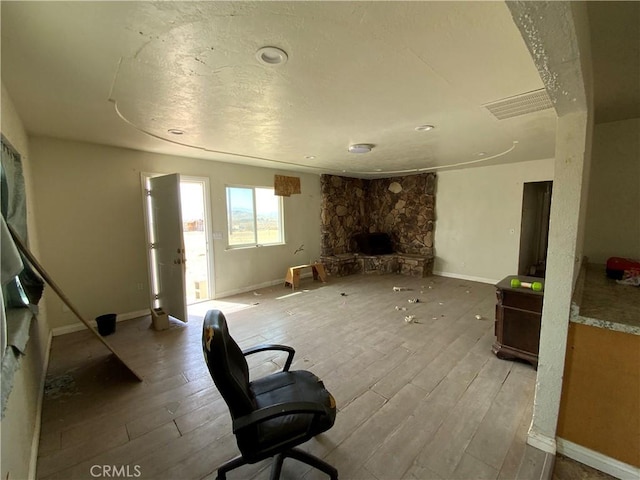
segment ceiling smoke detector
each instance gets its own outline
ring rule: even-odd
[[[280,65],[286,63],[288,59],[287,53],[283,50],[279,48],[271,46],[266,46],[259,49],[256,53],[256,58],[261,64],[271,66]]]
[[[354,144],[349,146],[348,151],[351,153],[360,154],[364,153],[368,153],[372,150],[373,146],[372,144]]]

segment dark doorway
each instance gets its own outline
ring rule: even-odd
[[[545,274],[549,227],[552,187],[552,181],[524,183],[519,259],[518,274],[544,278]]]

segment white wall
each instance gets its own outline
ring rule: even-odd
[[[43,385],[46,368],[50,338],[50,328],[47,320],[46,301],[49,293],[45,287],[45,299],[41,300],[39,318],[32,324],[30,339],[19,369],[14,378],[15,382],[7,404],[5,416],[1,423],[1,466],[0,478],[21,479],[35,476],[35,465],[40,426],[40,413]],[[38,256],[38,234],[34,220],[36,210],[33,206],[33,188],[30,154],[27,135],[4,84],[2,84],[1,103],[1,133],[21,156],[27,194],[27,219],[30,249]]]
[[[320,176],[148,153],[92,144],[37,137],[31,139],[36,204],[39,210],[38,227],[41,234],[42,263],[53,278],[86,318],[90,320],[104,312],[125,313],[139,311],[150,307],[148,289],[138,290],[137,283],[148,285],[148,275],[140,173],[176,173],[209,178],[211,193],[212,231],[224,233],[224,240],[214,241],[215,287],[217,297],[283,281],[287,267],[295,263],[305,263],[320,256]],[[226,217],[225,184],[272,186],[275,173],[301,177],[302,194],[284,198],[284,217],[286,245],[232,250],[226,250]],[[72,314],[62,311],[62,305],[56,297],[49,301],[49,315],[53,328],[78,322]],[[292,254],[303,243],[303,256]]]
[[[614,256],[640,259],[640,118],[595,125],[594,131],[591,174],[589,190],[584,251],[590,262],[604,264],[608,258]]]
[[[506,276],[516,274],[518,270],[523,191],[523,183],[550,180],[554,179],[554,159],[518,163],[439,172],[437,181],[434,273],[490,283],[496,283]]]

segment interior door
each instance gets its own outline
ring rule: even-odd
[[[152,243],[154,268],[157,277],[153,283],[155,291],[156,304],[170,316],[184,322],[188,321],[186,305],[185,276],[185,253],[180,198],[180,174],[172,174],[149,178],[151,227],[153,232],[153,239]]]

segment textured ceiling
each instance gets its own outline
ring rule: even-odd
[[[153,152],[279,168],[364,177],[388,176],[445,168],[549,158],[554,154],[556,114],[552,107],[498,121],[484,105],[544,88],[506,5],[501,2],[2,2],[2,79],[29,133],[106,144]],[[261,65],[254,54],[262,46],[276,46],[288,52],[288,63],[277,66]],[[346,151],[351,143],[374,144],[371,153],[355,155]],[[418,132],[414,128],[427,123],[437,127],[429,132]],[[171,128],[185,132],[179,136],[169,132]]]

